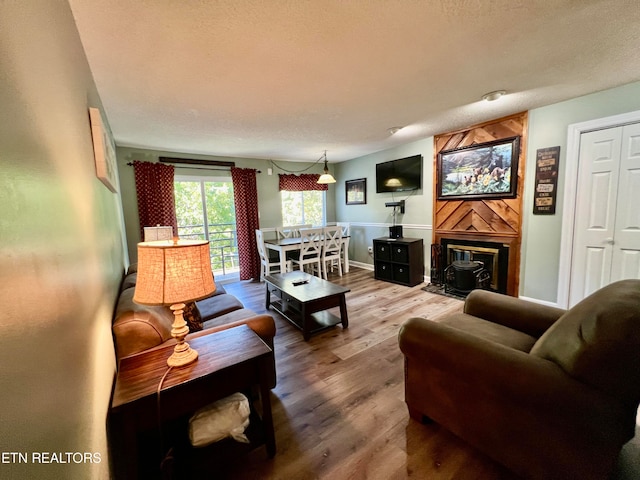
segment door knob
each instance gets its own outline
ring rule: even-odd
[[[614,238],[613,238],[610,237],[605,239],[605,243],[608,244],[613,245],[614,243]]]

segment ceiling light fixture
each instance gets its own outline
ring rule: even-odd
[[[319,178],[317,182],[319,184],[323,184],[336,183],[336,181],[334,177],[329,173],[327,162],[326,150],[325,150],[323,155],[320,159],[324,158],[324,172]]]
[[[388,131],[390,135],[393,135],[405,127],[399,126],[395,126],[393,127],[388,128]]]
[[[496,90],[498,91],[494,91],[484,94],[482,97],[483,100],[488,101],[493,101],[497,100],[507,93],[506,92],[505,90]]]

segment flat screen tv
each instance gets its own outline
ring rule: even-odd
[[[421,188],[422,169],[422,155],[413,156],[377,164],[376,165],[376,193],[409,191],[416,190]]]

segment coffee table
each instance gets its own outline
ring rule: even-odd
[[[295,271],[282,274],[269,275],[265,277],[266,287],[266,308],[272,307],[281,314],[291,323],[302,331],[304,340],[308,341],[311,335],[341,323],[343,328],[348,328],[348,319],[345,294],[351,290],[300,271]],[[335,307],[340,307],[340,317],[336,316],[326,310]],[[276,297],[272,302],[272,294]]]

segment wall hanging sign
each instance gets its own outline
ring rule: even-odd
[[[535,185],[533,214],[546,215],[551,215],[555,214],[556,204],[557,182],[559,162],[560,146],[537,149],[536,158],[536,164]]]
[[[438,153],[437,170],[437,200],[469,200],[499,198],[512,198],[516,196],[517,190],[519,147],[519,137],[513,137],[442,152]]]
[[[103,121],[99,108],[89,108],[93,144],[96,170],[96,175],[108,189],[115,193],[117,192],[117,172],[115,146],[109,132],[108,128]]]
[[[366,178],[360,178],[362,179],[351,180],[345,181],[346,201],[346,205],[366,204]]]

